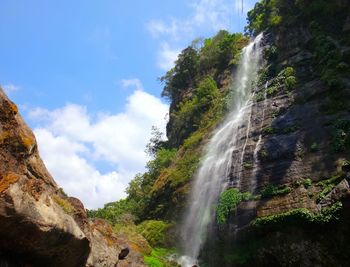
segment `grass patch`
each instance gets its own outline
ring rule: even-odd
[[[165,245],[166,237],[166,232],[167,230],[170,226],[171,225],[163,221],[157,220],[148,220],[143,222],[137,226],[137,232],[144,236],[153,248],[154,247]]]
[[[176,253],[176,251],[172,249],[158,248],[154,248],[149,256],[144,256],[144,263],[150,267],[178,267],[177,263],[170,260],[168,259],[171,255]]]
[[[309,188],[312,184],[312,180],[309,178],[303,180],[303,184],[305,188]]]
[[[321,187],[322,191],[318,194],[317,198],[317,202],[319,202],[323,199],[324,199],[327,194],[331,192],[336,185],[343,179],[343,176],[339,174],[337,175],[335,175],[330,178],[326,180],[320,181],[317,185]]]
[[[56,195],[55,195],[52,197],[55,202],[63,209],[65,213],[70,214],[72,214],[74,210],[72,206],[69,202],[69,201],[66,200]]]
[[[284,195],[290,193],[292,190],[289,186],[283,185],[278,186],[274,185],[270,185],[266,187],[262,189],[262,190],[260,193],[262,198],[268,198],[279,195]]]
[[[243,163],[244,170],[245,169],[249,170],[247,169],[253,169],[254,165],[252,162],[247,162]]]
[[[265,227],[284,226],[290,224],[308,223],[325,224],[334,221],[339,220],[340,216],[340,212],[342,208],[341,202],[337,202],[329,207],[324,209],[320,212],[315,214],[310,212],[308,209],[302,208],[295,209],[288,212],[258,218],[254,220],[251,224],[251,226],[259,228],[260,227]]]

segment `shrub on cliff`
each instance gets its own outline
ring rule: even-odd
[[[227,220],[229,215],[233,212],[242,201],[248,200],[252,198],[253,196],[249,193],[243,193],[239,192],[239,190],[235,188],[231,188],[221,193],[217,207],[216,211],[218,224],[222,224],[226,223]]]
[[[152,247],[156,247],[165,246],[167,237],[166,233],[170,226],[170,224],[160,220],[147,220],[138,225],[137,228],[138,233],[145,237]]]

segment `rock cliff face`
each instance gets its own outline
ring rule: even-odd
[[[86,212],[81,202],[77,199],[67,197],[57,186],[54,180],[45,167],[39,155],[36,141],[32,132],[22,119],[15,104],[10,101],[0,89],[0,226],[0,266],[65,266],[69,267],[92,266],[143,266],[143,259],[140,254],[132,250],[126,260],[118,262],[118,255],[122,249],[129,246],[128,241],[114,234],[110,225],[102,220],[92,220],[87,218]]]
[[[319,211],[326,206],[349,196],[350,192],[348,183],[349,177],[348,161],[350,154],[349,148],[346,144],[349,133],[350,112],[349,106],[337,108],[342,102],[331,99],[335,90],[341,92],[346,102],[350,94],[350,85],[348,79],[349,72],[341,77],[343,84],[343,88],[332,88],[320,80],[313,64],[315,49],[312,45],[312,35],[308,29],[296,27],[278,36],[267,36],[267,44],[274,42],[282,52],[274,63],[281,71],[291,67],[298,81],[294,88],[289,89],[285,83],[278,82],[278,75],[269,79],[257,88],[249,124],[242,125],[241,136],[242,144],[236,153],[242,153],[246,135],[248,138],[244,153],[244,158],[239,184],[241,192],[250,191],[257,193],[262,192],[267,187],[272,185],[289,189],[275,197],[267,198],[254,203],[254,216],[262,217],[285,212],[297,208],[306,208],[313,212]],[[349,47],[339,42],[340,51],[349,51]],[[332,184],[332,189],[325,190],[323,182]],[[335,105],[335,110],[325,110],[325,106]],[[341,53],[347,65],[350,61],[346,57],[346,52]],[[340,193],[337,198],[333,191]],[[345,29],[343,35],[350,34]],[[339,142],[342,147],[338,149]]]
[[[336,35],[324,29],[322,35],[314,32],[302,22],[286,30],[267,34],[265,38],[267,52],[276,47],[279,53],[273,60],[267,58],[266,65],[262,73],[272,66],[278,70],[276,74],[260,80],[256,89],[250,119],[240,128],[239,137],[241,145],[233,155],[234,159],[243,154],[243,161],[241,165],[232,166],[232,174],[230,178],[241,192],[252,192],[255,196],[254,200],[242,202],[230,217],[227,224],[218,229],[216,237],[208,241],[207,251],[216,250],[218,246],[223,251],[215,253],[222,255],[216,259],[204,257],[209,266],[233,266],[347,266],[350,259],[346,252],[349,248],[349,231],[346,225],[349,219],[350,183],[349,161],[350,157],[349,137],[350,133],[350,112],[349,51],[350,47],[349,36],[348,17],[339,18],[341,28]],[[319,60],[317,42],[321,37],[323,47],[328,42],[337,52],[338,67],[336,73],[336,81],[321,73],[322,67],[332,68],[325,55]],[[298,81],[292,87],[285,81],[289,79],[284,71],[288,69]],[[345,70],[341,70],[340,65],[348,66]]]

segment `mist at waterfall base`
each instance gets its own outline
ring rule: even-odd
[[[178,263],[183,267],[191,267],[199,264],[198,260],[200,252],[206,240],[208,234],[215,221],[215,208],[217,204],[220,193],[229,186],[235,187],[239,187],[243,156],[245,144],[239,154],[234,153],[237,149],[237,135],[239,130],[243,124],[247,124],[246,129],[246,136],[249,133],[250,117],[253,93],[253,87],[256,80],[261,63],[262,53],[260,45],[263,36],[260,34],[243,49],[239,66],[234,77],[231,89],[234,94],[234,98],[231,104],[230,112],[214,134],[206,148],[202,161],[193,181],[192,188],[188,201],[188,205],[181,228],[181,247],[183,255],[178,259]]]

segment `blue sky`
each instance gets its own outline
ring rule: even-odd
[[[39,145],[40,152],[48,168],[58,183],[70,194],[80,198],[88,208],[102,207],[104,203],[124,197],[124,191],[130,179],[138,172],[142,172],[148,158],[144,153],[144,148],[150,137],[151,126],[155,125],[162,129],[165,127],[168,104],[160,96],[162,87],[157,78],[162,76],[172,65],[178,53],[198,37],[210,37],[221,29],[227,29],[233,32],[242,31],[245,24],[245,12],[255,4],[256,0],[244,0],[244,13],[241,12],[241,0],[156,0],[140,1],[125,0],[85,1],[1,0],[2,22],[0,26],[0,83],[9,96],[19,107],[21,113],[35,132]]]

